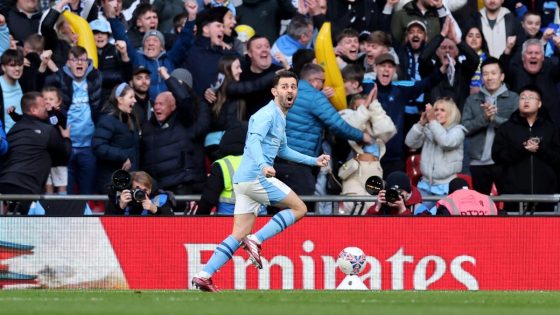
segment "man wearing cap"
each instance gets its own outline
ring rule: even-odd
[[[362,68],[365,70],[362,83],[363,89],[363,93],[366,94],[372,90],[376,78],[375,61],[378,56],[385,53],[392,53],[397,58],[396,61],[399,61],[398,57],[392,47],[392,41],[390,36],[388,33],[381,31],[374,31],[369,35],[365,41],[364,55],[359,59],[363,59],[361,62]]]
[[[204,96],[204,92],[209,86],[215,82],[218,74],[218,64],[221,57],[227,54],[237,54],[236,51],[227,48],[223,41],[224,37],[224,32],[223,15],[220,9],[216,8],[210,8],[198,14],[196,22],[197,26],[197,33],[191,50],[185,53],[186,57],[185,68],[189,70],[193,76],[193,88],[196,94],[201,98]]]
[[[395,46],[397,50],[399,58],[399,70],[398,72],[400,80],[418,81],[421,80],[419,69],[419,64],[418,59],[426,44],[427,33],[427,29],[424,23],[418,20],[413,20],[408,24],[404,43],[399,43]],[[407,131],[411,128],[413,124],[417,122],[420,117],[419,112],[424,110],[424,94],[421,94],[418,98],[411,100],[405,109],[405,131]]]
[[[135,67],[143,66],[151,72],[151,83],[149,91],[150,99],[154,100],[156,96],[163,91],[167,91],[167,87],[164,79],[160,77],[158,67],[164,67],[171,71],[182,64],[185,56],[185,51],[189,50],[191,44],[194,25],[194,21],[187,22],[180,35],[175,42],[171,50],[165,51],[165,40],[163,34],[156,30],[147,30],[143,37],[143,49],[140,51],[135,49],[129,38],[124,26],[121,21],[115,18],[115,13],[109,8],[105,13],[110,23],[114,38],[117,40],[122,40],[126,42],[126,49],[134,68]]]
[[[418,59],[427,41],[427,29],[424,23],[418,20],[413,20],[407,25],[406,34],[404,41],[404,43],[396,43],[396,47],[398,48],[399,64],[400,71],[399,75],[399,79],[416,81],[421,79],[418,68]]]
[[[206,177],[204,159],[204,138],[209,129],[210,123],[210,110],[208,106],[201,106],[189,85],[192,84],[192,76],[184,69],[175,69],[170,75],[165,67],[160,67],[160,75],[168,86],[169,91],[160,93],[154,101],[152,117],[142,125],[141,161],[141,169],[150,174],[157,182],[159,188],[173,192],[178,195],[193,194],[200,194]],[[177,208],[184,209],[184,203]]]
[[[98,69],[101,73],[102,77],[102,100],[108,99],[114,86],[121,82],[128,80],[131,76],[132,69],[132,65],[126,49],[126,42],[119,40],[113,45],[109,41],[111,33],[109,22],[104,19],[97,19],[89,23],[94,36],[95,42],[97,48],[98,60]]]
[[[138,66],[133,70],[132,77],[129,84],[132,88],[135,93],[136,102],[133,108],[133,112],[140,126],[147,120],[151,119],[152,111],[152,103],[149,96],[149,89],[151,80],[150,78],[151,74],[150,70],[143,66]]]
[[[383,108],[393,121],[397,130],[397,134],[392,139],[387,142],[387,151],[381,162],[384,174],[389,174],[394,171],[399,171],[404,170],[404,112],[405,106],[409,103],[411,99],[415,99],[425,90],[434,86],[444,78],[443,73],[447,72],[447,65],[441,65],[438,69],[433,71],[430,75],[419,81],[413,82],[393,82],[392,80],[396,72],[396,63],[393,56],[389,52],[379,56],[375,61],[377,74],[376,82],[377,92],[377,97]]]
[[[441,26],[448,15],[451,16],[450,12],[443,4],[443,0],[414,0],[404,5],[402,9],[394,13],[391,23],[391,32],[394,42],[403,43],[407,26],[411,21],[416,20],[424,21],[427,28],[427,37],[429,41],[441,31]]]

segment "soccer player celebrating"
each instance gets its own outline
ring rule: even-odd
[[[330,155],[322,155],[316,158],[302,154],[291,149],[287,146],[285,130],[287,113],[294,103],[298,92],[297,77],[292,71],[279,71],[274,78],[272,92],[274,99],[253,115],[250,119],[244,153],[240,165],[233,178],[236,201],[234,211],[234,223],[232,235],[223,240],[201,272],[197,273],[192,280],[192,285],[203,291],[214,292],[218,291],[211,278],[214,273],[229,260],[240,246],[247,251],[250,259],[257,268],[262,269],[262,264],[260,256],[261,243],[276,235],[303,217],[307,211],[305,204],[288,186],[274,177],[276,172],[272,165],[277,155],[284,159],[313,166],[327,166],[330,159]],[[267,205],[274,205],[285,209],[277,214],[255,234],[250,234],[262,204]]]

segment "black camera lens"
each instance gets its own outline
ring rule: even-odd
[[[137,202],[141,202],[147,198],[146,192],[141,189],[137,189],[139,188],[135,189],[132,192],[133,199]]]
[[[113,187],[117,191],[121,191],[129,188],[131,184],[131,177],[130,173],[121,169],[122,170],[118,170],[113,173],[111,178]]]
[[[384,189],[384,182],[382,178],[378,176],[371,176],[366,180],[365,187],[366,191],[371,195],[376,195],[380,192],[379,191]]]
[[[385,198],[389,203],[393,203],[399,200],[400,199],[400,195],[398,190],[394,188],[389,188],[391,189],[387,189],[385,194]]]

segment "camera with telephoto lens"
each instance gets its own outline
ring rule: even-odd
[[[140,203],[148,197],[145,191],[139,188],[132,189],[132,178],[130,173],[124,170],[120,169],[112,173],[111,180],[111,189],[116,195],[118,199],[123,190],[131,190],[131,194],[134,202]]]
[[[398,186],[395,186],[387,188],[387,184],[381,177],[377,176],[371,176],[366,180],[365,187],[366,191],[371,195],[377,195],[382,190],[386,190],[385,194],[385,198],[388,203],[393,203],[399,200],[401,196],[398,189]]]

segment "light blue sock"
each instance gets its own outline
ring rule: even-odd
[[[231,235],[219,244],[214,253],[206,265],[204,266],[203,271],[207,273],[211,276],[227,262],[231,259],[233,255],[240,245],[238,241]]]
[[[289,208],[280,212],[273,216],[271,220],[257,232],[256,231],[255,236],[262,242],[267,240],[286,229],[288,227],[295,223],[295,217],[293,213]]]

